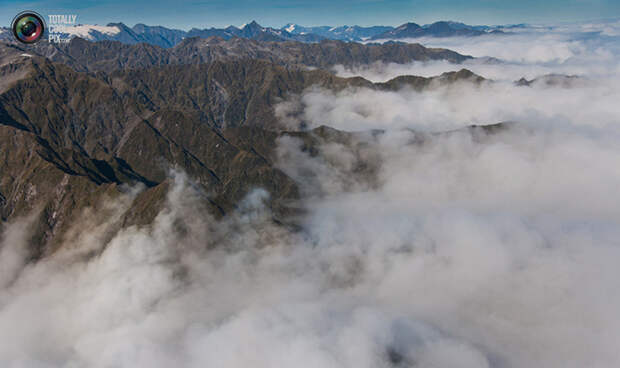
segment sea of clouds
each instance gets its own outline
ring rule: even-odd
[[[101,213],[88,213],[56,254],[36,263],[27,262],[28,217],[4,227],[0,248],[0,367],[15,367],[606,367],[620,366],[620,266],[620,104],[618,22],[524,28],[517,35],[427,40],[433,46],[450,47],[469,55],[496,57],[501,61],[470,62],[466,66],[491,81],[477,86],[467,81],[422,92],[405,89],[392,92],[358,89],[333,92],[313,88],[280,104],[276,110],[284,124],[331,127],[356,132],[353,144],[325,143],[317,156],[301,150],[301,141],[284,135],[278,145],[279,167],[300,183],[306,215],[298,219],[300,231],[291,231],[273,223],[265,201],[268,194],[256,187],[232,215],[215,221],[200,204],[201,193],[184,173],[173,171],[166,206],[151,225],[118,230],[116,223],[135,195],[132,190]],[[433,75],[464,67],[441,63],[374,66],[337,72],[381,81],[402,74]],[[556,86],[538,82],[527,88],[512,83],[522,77],[533,79],[554,72],[581,76],[578,83]],[[462,129],[472,124],[487,124],[512,121],[497,132]],[[375,170],[360,176],[360,162]]]

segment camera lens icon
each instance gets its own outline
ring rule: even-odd
[[[37,42],[43,37],[45,30],[45,24],[42,17],[37,13],[30,11],[19,13],[14,19],[12,25],[12,30],[16,39],[21,42],[27,44],[32,44]]]

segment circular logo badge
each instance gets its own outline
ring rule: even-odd
[[[12,30],[16,39],[21,42],[27,44],[32,44],[37,42],[42,38],[45,31],[45,24],[42,17],[35,12],[30,11],[26,11],[17,15],[12,22]]]

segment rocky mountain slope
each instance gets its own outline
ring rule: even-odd
[[[289,127],[281,126],[275,115],[274,105],[288,96],[300,93],[312,86],[335,90],[360,87],[382,89],[414,88],[420,90],[438,84],[464,80],[479,84],[483,80],[467,71],[448,73],[436,78],[400,77],[386,83],[374,84],[361,78],[340,78],[324,70],[306,70],[282,64],[284,58],[327,65],[352,55],[346,52],[302,57],[275,44],[236,40],[231,43],[248,42],[268,55],[278,55],[282,58],[214,57],[214,52],[202,44],[202,40],[189,40],[188,48],[197,43],[194,49],[175,48],[171,52],[148,45],[129,46],[111,42],[91,43],[76,38],[62,54],[52,54],[50,59],[26,53],[24,49],[10,45],[0,45],[0,193],[0,216],[4,222],[31,214],[37,215],[32,258],[36,258],[52,251],[74,218],[87,208],[101,206],[104,200],[137,187],[144,188],[119,222],[119,226],[148,223],[158,211],[169,184],[171,170],[177,168],[187,173],[208,193],[205,203],[216,216],[222,216],[232,210],[251,188],[260,187],[270,193],[270,205],[276,222],[289,223],[300,194],[298,184],[274,165],[276,140],[282,134],[295,134],[303,139],[326,136],[324,130],[291,132]],[[396,44],[383,53],[375,54],[379,48],[350,44],[365,57],[373,59],[401,49]],[[418,48],[428,57],[439,53],[458,54]],[[276,44],[281,46],[302,48],[311,46],[303,44]],[[314,45],[319,51],[334,44],[330,42]],[[219,44],[229,44],[222,40],[210,40]],[[68,60],[65,65],[54,60]]]

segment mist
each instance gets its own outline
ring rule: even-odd
[[[618,54],[588,56],[586,51],[598,41],[579,39],[583,24],[549,31],[539,29],[494,39],[461,39],[461,52],[501,58],[502,64],[471,62],[471,70],[493,80],[476,86],[466,81],[421,92],[406,89],[392,92],[356,89],[333,92],[314,87],[279,104],[276,109],[280,121],[291,128],[327,126],[356,133],[357,146],[326,142],[315,157],[302,150],[302,142],[287,135],[278,140],[278,166],[302,185],[304,216],[298,219],[301,231],[292,231],[274,223],[266,203],[268,192],[256,187],[233,213],[218,221],[199,203],[203,194],[186,174],[172,169],[166,204],[151,225],[118,229],[117,222],[141,187],[108,204],[104,215],[86,214],[56,254],[32,264],[26,258],[29,218],[5,225],[0,242],[0,365],[4,367],[278,367],[611,367],[620,365],[620,282],[620,164],[620,92]],[[459,66],[434,64],[380,65],[338,73],[373,75],[380,80],[403,74],[435,75]],[[580,82],[565,87],[536,83],[529,87],[513,85],[515,79],[568,71],[581,77]],[[498,132],[462,129],[473,124],[490,124],[511,121]],[[607,37],[616,37],[613,25],[590,25]],[[360,175],[356,170],[359,160],[377,169],[372,174]],[[527,44],[545,55],[516,57]],[[446,39],[432,41],[446,45],[457,41]]]

